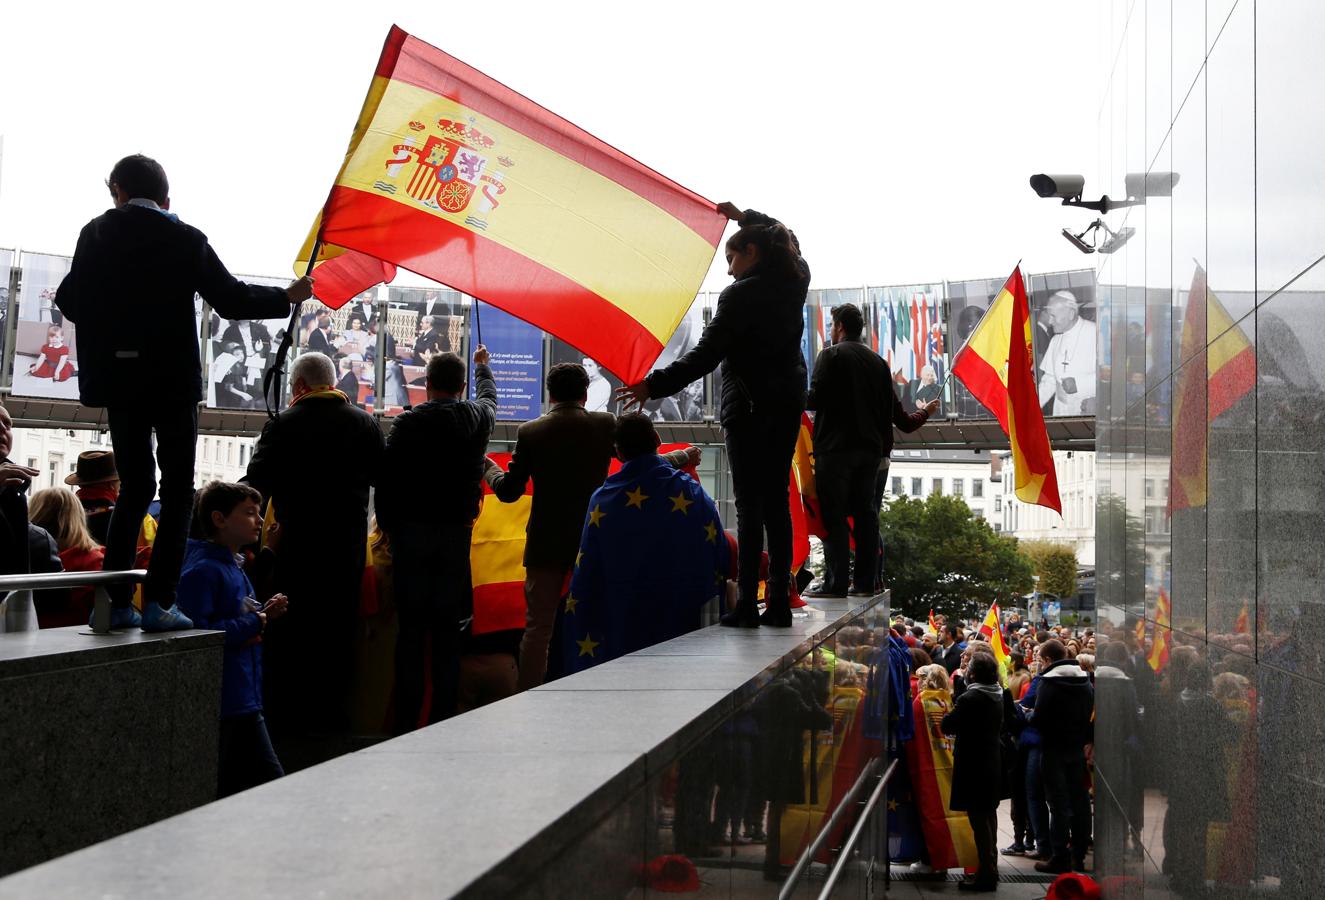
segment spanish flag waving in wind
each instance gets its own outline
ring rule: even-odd
[[[1062,513],[1053,457],[1034,382],[1029,307],[1022,274],[1017,266],[954,361],[951,371],[997,419],[1008,437],[1013,456],[1016,496],[1024,502],[1047,507]]]
[[[394,27],[389,34],[340,171],[295,266],[300,275],[317,247],[315,295],[335,309],[359,292],[393,276],[396,264],[479,298],[570,343],[629,384],[642,379],[692,303],[721,238],[726,219],[711,202],[668,179],[472,67]]]

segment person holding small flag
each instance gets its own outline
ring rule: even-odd
[[[650,418],[638,413],[622,416],[615,429],[615,446],[623,465],[591,496],[569,594],[564,603],[563,645],[566,673],[578,671],[672,638],[700,627],[700,607],[725,592],[729,548],[715,505],[695,480],[656,452],[661,441]]]

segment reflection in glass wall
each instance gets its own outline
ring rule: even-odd
[[[1325,817],[1325,768],[1318,741],[1325,728],[1320,635],[1325,619],[1325,418],[1325,345],[1319,216],[1304,215],[1300,191],[1319,182],[1319,166],[1306,148],[1325,115],[1306,99],[1325,84],[1325,69],[1300,52],[1325,37],[1325,17],[1315,4],[1222,2],[1201,5],[1152,2],[1107,38],[1100,156],[1116,174],[1143,158],[1180,174],[1167,212],[1152,196],[1144,209],[1110,213],[1115,230],[1124,218],[1141,233],[1124,250],[1100,262],[1100,420],[1098,430],[1100,580],[1110,628],[1102,630],[1097,679],[1095,876],[1119,887],[1121,896],[1325,896],[1318,823]],[[1139,95],[1170,99],[1171,123],[1132,129]]]
[[[56,290],[73,263],[71,257],[23,253],[21,260],[23,275],[19,297],[12,381],[13,394],[23,396],[77,400],[78,396],[78,355],[76,325],[65,319],[55,304]]]

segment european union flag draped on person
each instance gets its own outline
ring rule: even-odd
[[[729,549],[716,508],[697,482],[655,454],[629,461],[592,496],[583,528],[580,551],[563,611],[563,644],[565,671],[569,674],[697,629],[700,610],[709,600],[725,591]]]

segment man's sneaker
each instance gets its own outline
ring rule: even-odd
[[[1024,856],[1027,848],[1021,842],[1017,842],[999,851],[1002,855],[1015,856]]]
[[[937,874],[937,870],[928,864],[920,861],[916,861],[911,864],[909,868],[910,873],[916,875],[930,875]]]
[[[169,610],[163,610],[156,602],[149,602],[144,604],[141,626],[144,632],[161,632],[193,629],[193,622],[179,610],[177,605],[173,605]]]
[[[110,613],[110,629],[115,630],[133,628],[141,625],[141,616],[132,606],[118,607],[112,606]],[[95,611],[89,619],[89,628],[94,626]]]
[[[1027,848],[1026,857],[1039,861],[1046,861],[1051,859],[1052,855],[1050,851],[1042,849],[1037,851],[1032,851],[1032,848]]]

